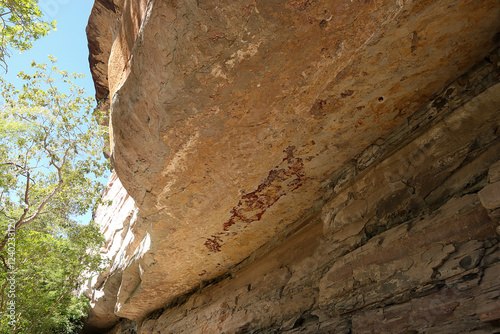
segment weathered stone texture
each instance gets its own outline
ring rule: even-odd
[[[86,30],[90,54],[89,59],[91,73],[94,81],[96,92],[96,100],[100,101],[107,98],[109,94],[108,69],[108,62],[110,57],[110,53],[114,39],[119,30],[120,24],[120,17],[123,6],[123,0],[95,0]]]
[[[112,173],[102,198],[104,204],[99,206],[94,214],[94,221],[98,222],[105,238],[106,243],[101,251],[105,260],[109,261],[109,266],[102,274],[92,279],[84,288],[83,293],[91,299],[92,314],[88,322],[97,328],[105,328],[113,326],[119,318],[114,313],[115,305],[117,301],[117,295],[122,284],[122,274],[123,268],[129,265],[132,260],[132,254],[141,254],[136,251],[138,244],[136,237],[137,231],[137,214],[138,210],[133,199],[126,192],[116,174]]]
[[[499,114],[498,55],[500,7],[496,1],[327,1],[293,0],[289,1],[97,0],[89,23],[92,69],[100,97],[110,94],[113,163],[119,178],[137,206],[128,229],[130,247],[124,240],[111,268],[95,291],[105,291],[106,298],[96,299],[94,308],[99,314],[88,324],[103,328],[114,323],[118,316],[138,322],[121,321],[113,331],[122,334],[134,327],[139,333],[228,333],[260,331],[363,332],[370,330],[401,332],[431,328],[442,332],[459,328],[490,330],[496,318],[495,279],[482,280],[496,269],[498,209]],[[418,311],[431,301],[444,299],[428,316]],[[227,277],[219,283],[200,289],[200,285]],[[147,315],[170,304],[155,316]],[[114,18],[109,28],[100,24]]]
[[[499,221],[491,218],[491,198],[486,194],[490,186],[498,182],[495,177],[500,159],[500,127],[498,68],[485,63],[467,74],[477,79],[448,101],[458,107],[436,110],[432,100],[414,115],[421,125],[406,135],[408,124],[403,124],[379,140],[377,150],[369,149],[347,165],[346,171],[332,176],[329,186],[331,197],[314,216],[300,225],[279,234],[272,241],[216,281],[207,281],[199,288],[151,314],[140,323],[121,320],[110,333],[128,333],[133,330],[139,333],[299,333],[493,333],[500,330],[500,259],[499,236],[494,233]],[[454,82],[443,90],[444,95],[458,84]],[[486,86],[483,79],[489,76],[496,78]],[[366,164],[368,154],[375,155],[371,163]]]

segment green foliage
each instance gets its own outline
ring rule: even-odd
[[[0,330],[6,333],[77,333],[81,326],[81,319],[87,314],[89,302],[84,296],[77,297],[75,292],[89,275],[98,270],[101,264],[100,258],[89,253],[89,249],[97,250],[102,244],[103,238],[99,233],[98,228],[92,224],[85,226],[74,224],[71,228],[72,235],[55,237],[51,234],[37,231],[37,228],[25,228],[16,233],[16,304],[17,320],[15,332],[7,322],[11,319],[2,317],[4,323],[0,324]],[[6,281],[8,273],[4,272],[0,275],[0,281]]]
[[[45,22],[42,18],[43,15],[38,6],[38,0],[0,0],[0,17],[2,21],[0,27],[0,61],[5,69],[8,67],[4,58],[9,56],[9,47],[22,52],[31,48],[34,41],[46,35],[51,29],[55,29],[56,22]]]
[[[5,261],[10,255],[6,247],[10,239],[7,229],[15,227],[15,268],[0,263],[0,333],[70,333],[77,332],[80,320],[87,310],[88,301],[74,294],[84,280],[102,269],[102,262],[98,252],[104,241],[95,224],[81,225],[75,219],[95,207],[102,191],[102,185],[98,180],[109,168],[108,163],[101,157],[106,128],[98,126],[96,119],[100,115],[93,115],[93,99],[86,96],[84,91],[72,82],[82,76],[58,70],[52,57],[50,65],[32,63],[35,73],[30,74],[22,72],[17,76],[25,82],[20,90],[0,78],[0,92],[3,98],[3,105],[0,111],[0,230],[3,236],[0,245],[0,255]],[[7,316],[8,280],[14,269],[16,282],[16,326],[12,327]],[[64,91],[59,90],[60,85],[67,87]]]

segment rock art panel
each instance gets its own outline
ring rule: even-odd
[[[108,94],[111,108],[112,160],[118,176],[139,209],[133,230],[135,243],[125,262],[120,262],[116,284],[120,288],[113,309],[103,306],[111,316],[105,321],[112,324],[115,316],[140,321],[151,312],[194,290],[202,283],[222,276],[287,230],[309,212],[317,210],[333,195],[332,178],[347,179],[397,148],[388,144],[384,148],[378,141],[394,129],[402,129],[402,134],[409,135],[421,124],[417,111],[431,99],[434,113],[454,108],[453,92],[433,101],[434,96],[457,78],[465,87],[475,79],[461,76],[498,46],[500,10],[496,1],[379,1],[375,2],[317,1],[132,1],[114,2],[102,0],[96,2],[88,31],[104,31],[90,36],[92,69],[100,97]],[[387,212],[394,212],[394,198],[404,197],[408,208],[421,206],[423,202],[431,206],[460,189],[460,177],[450,181],[431,156],[442,152],[439,147],[432,146],[433,139],[415,146],[426,154],[413,155],[410,164],[387,176],[399,193],[375,193],[364,202],[347,203],[341,214],[336,215],[341,206],[324,213],[334,220],[324,224],[340,240],[347,240],[367,227],[374,235],[384,228],[368,220],[374,209],[370,205],[377,196],[388,196],[375,214],[385,217]],[[436,164],[435,171],[404,178],[418,165]],[[417,188],[409,181],[416,181],[423,196],[404,196]],[[459,120],[448,119],[442,129],[447,133]],[[449,180],[446,187],[436,189],[433,185],[443,179]],[[383,218],[396,223],[406,220],[408,212],[395,219]],[[111,17],[117,18],[105,28],[99,24]],[[483,120],[470,119],[471,129]],[[476,143],[491,143],[486,135]],[[400,137],[391,144],[404,145]],[[353,159],[359,163],[351,169]]]
[[[110,333],[239,333],[471,333],[495,333],[499,330],[500,252],[500,235],[495,233],[498,223],[484,205],[485,191],[496,179],[500,150],[498,100],[500,84],[496,83],[475,96],[469,96],[473,84],[451,99],[460,107],[440,111],[433,117],[427,117],[435,112],[432,101],[415,115],[427,115],[418,130],[407,136],[402,128],[396,128],[379,142],[379,150],[387,152],[367,166],[364,154],[350,164],[358,166],[360,173],[351,177],[349,173],[342,173],[349,181],[343,185],[339,182],[331,184],[333,195],[306,223],[282,234],[273,247],[261,249],[253,259],[232,269],[230,274],[209,282],[172,303],[150,314],[141,323],[122,319]],[[414,156],[419,147],[425,152],[418,159]],[[437,192],[447,194],[437,198],[428,195]],[[443,90],[443,94],[455,87],[453,83]],[[484,71],[472,71],[471,78]],[[336,223],[338,216],[345,224]],[[412,168],[406,165],[411,160]]]

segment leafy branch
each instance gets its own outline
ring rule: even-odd
[[[10,55],[9,47],[22,52],[31,48],[34,41],[46,35],[51,29],[55,29],[56,22],[47,22],[42,19],[43,15],[38,6],[38,0],[0,0],[0,64],[6,72],[8,67],[6,60]]]
[[[16,271],[16,307],[19,311],[14,332],[26,333],[75,332],[89,302],[73,295],[75,289],[82,283],[81,276],[101,270],[102,260],[98,252],[104,241],[95,224],[83,225],[76,222],[76,217],[85,214],[99,202],[103,184],[99,180],[109,168],[109,162],[101,156],[107,128],[99,126],[93,114],[93,98],[85,96],[85,92],[72,82],[82,76],[57,69],[54,58],[50,58],[51,64],[32,64],[35,73],[30,74],[22,72],[17,76],[25,82],[19,89],[0,78],[0,92],[3,104],[0,108],[0,237],[0,319],[6,312],[6,289],[1,290],[11,270]],[[12,232],[8,227],[14,227],[16,244],[16,260],[14,269],[5,259],[8,255],[6,247]],[[0,332],[5,329],[0,321]],[[60,84],[67,87],[63,90],[59,89]]]

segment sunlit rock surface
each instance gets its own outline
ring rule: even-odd
[[[442,171],[449,162],[454,168],[477,157],[460,160],[470,145],[489,147],[498,137],[498,92],[492,88],[487,95],[479,95],[498,81],[498,53],[490,53],[499,45],[500,9],[497,1],[318,1],[306,0],[276,1],[96,1],[95,5],[88,26],[91,65],[99,99],[109,98],[111,107],[112,157],[116,173],[139,209],[134,208],[128,232],[118,238],[120,261],[114,260],[107,279],[96,285],[92,326],[103,328],[113,325],[119,317],[141,322],[148,314],[199,288],[202,283],[235,272],[283,241],[301,226],[310,225],[320,212],[326,217],[323,232],[334,245],[343,236],[373,235],[380,228],[368,219],[370,212],[392,211],[393,224],[386,221],[385,230],[408,220],[405,213],[415,207],[427,214],[469,186]],[[311,278],[318,280],[310,299],[288,321],[316,305],[324,311],[337,298],[348,298],[356,310],[356,298],[368,299],[358,290],[366,283],[389,279],[389,274],[372,274],[360,280],[350,278],[352,269],[341,269],[346,281],[335,281],[334,275]],[[432,269],[458,249],[444,240],[441,248],[430,243],[415,246],[414,257],[436,246],[436,256],[414,271],[424,274],[423,278],[411,278],[397,291],[404,291],[434,278]],[[384,164],[389,154],[413,154],[397,150],[403,146],[412,152],[423,149],[421,168],[433,167],[418,175],[414,161],[386,176]],[[488,194],[497,191],[493,182],[463,207],[483,203],[477,214],[491,223],[495,231],[495,201]],[[475,96],[484,107],[470,107],[466,122],[447,123],[442,114],[453,111]],[[378,174],[363,182],[381,181],[368,192],[345,188],[373,165],[381,166]],[[426,152],[426,147],[456,128],[461,130],[443,140],[453,146],[465,135],[469,135],[459,151],[445,145]],[[429,139],[412,148],[406,141],[426,127],[433,128]],[[496,156],[491,158],[480,173],[472,167],[462,175],[479,174],[469,181],[476,185]],[[489,66],[484,75],[470,69],[489,54]],[[412,256],[394,266],[398,270],[411,270]],[[355,296],[343,297],[331,289],[341,285],[345,294],[352,290]],[[359,239],[344,250],[350,252],[364,244]],[[373,303],[390,298],[382,291]],[[418,190],[418,196],[405,199],[404,194]],[[487,237],[489,230],[474,235],[478,240]],[[425,123],[439,116],[441,124]],[[228,331],[247,327],[245,322]],[[118,209],[116,216],[130,216]],[[484,123],[492,127],[491,131],[482,129]],[[260,328],[271,326],[271,322],[259,324]],[[321,316],[334,317],[333,310]],[[337,258],[329,252],[320,256]],[[384,198],[383,207],[374,205]],[[283,328],[295,329],[293,322]],[[384,265],[382,257],[375,265]]]
[[[105,328],[114,324],[119,319],[114,313],[118,293],[123,281],[123,269],[131,264],[134,260],[133,256],[142,256],[141,249],[136,250],[136,246],[141,242],[134,233],[137,229],[137,214],[138,210],[133,199],[126,192],[116,174],[112,173],[102,198],[103,204],[98,206],[94,214],[94,220],[100,225],[100,229],[106,239],[106,243],[101,251],[104,260],[108,262],[108,268],[100,275],[89,282],[87,288],[84,293],[91,299],[92,314],[89,320],[95,326],[99,328]],[[142,243],[147,247],[147,239]]]

